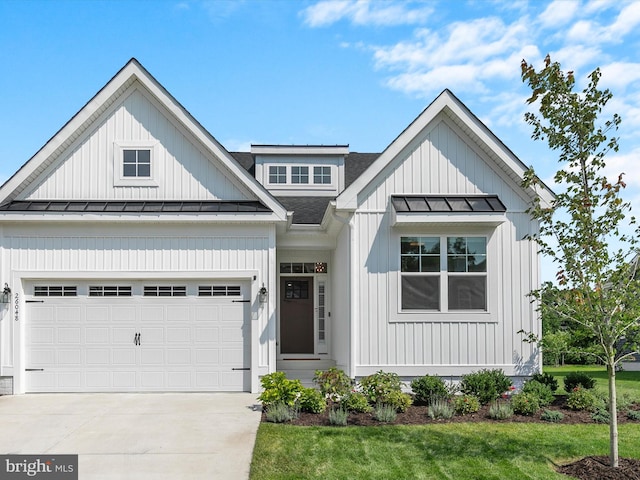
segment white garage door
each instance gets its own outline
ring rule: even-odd
[[[122,283],[93,281],[73,283],[37,283],[27,286],[27,299],[26,380],[28,392],[91,392],[184,391],[250,391],[250,338],[249,285],[237,282],[217,283],[154,282]]]

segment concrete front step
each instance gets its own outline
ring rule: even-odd
[[[334,360],[326,359],[301,359],[297,360],[281,360],[277,361],[277,370],[284,372],[289,379],[297,379],[301,381],[304,386],[309,387],[315,386],[313,380],[316,370],[326,370],[336,366],[336,362]]]

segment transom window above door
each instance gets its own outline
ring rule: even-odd
[[[281,262],[280,265],[280,273],[310,273],[321,274],[328,273],[327,262],[311,262],[307,263],[297,262]]]

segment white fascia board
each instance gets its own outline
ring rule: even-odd
[[[436,116],[446,108],[477,137],[480,142],[484,142],[503,164],[501,168],[512,172],[521,180],[526,170],[526,166],[476,117],[448,90],[444,90],[386,149],[374,163],[357,179],[336,198],[337,209],[353,210],[357,208],[357,196],[392,161],[434,120]],[[538,195],[544,204],[550,204],[555,195],[544,183],[539,190],[528,192],[532,196]]]
[[[327,145],[251,145],[251,153],[257,155],[301,155],[305,156],[312,155],[322,155],[343,156],[349,154],[349,145],[337,145],[333,146]]]
[[[392,213],[391,226],[406,226],[433,225],[474,225],[491,226],[495,227],[507,221],[506,214],[502,212],[498,213],[475,213],[471,214],[459,213],[415,213],[397,212],[392,208]]]
[[[95,222],[99,223],[114,222],[155,223],[157,224],[167,223],[279,223],[283,221],[274,213],[249,213],[238,215],[232,212],[222,212],[214,214],[191,214],[187,213],[163,215],[147,214],[143,215],[131,214],[104,214],[74,213],[58,214],[35,212],[33,213],[6,213],[0,214],[0,222],[36,222],[40,223],[55,222]]]

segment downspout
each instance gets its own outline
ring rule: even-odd
[[[330,202],[334,210],[333,218],[349,227],[349,287],[350,309],[349,319],[350,343],[348,374],[350,378],[355,379],[356,375],[356,363],[357,357],[356,353],[357,345],[357,322],[359,310],[358,279],[357,237],[356,218],[353,212],[348,220],[340,216],[335,213],[335,202]]]

